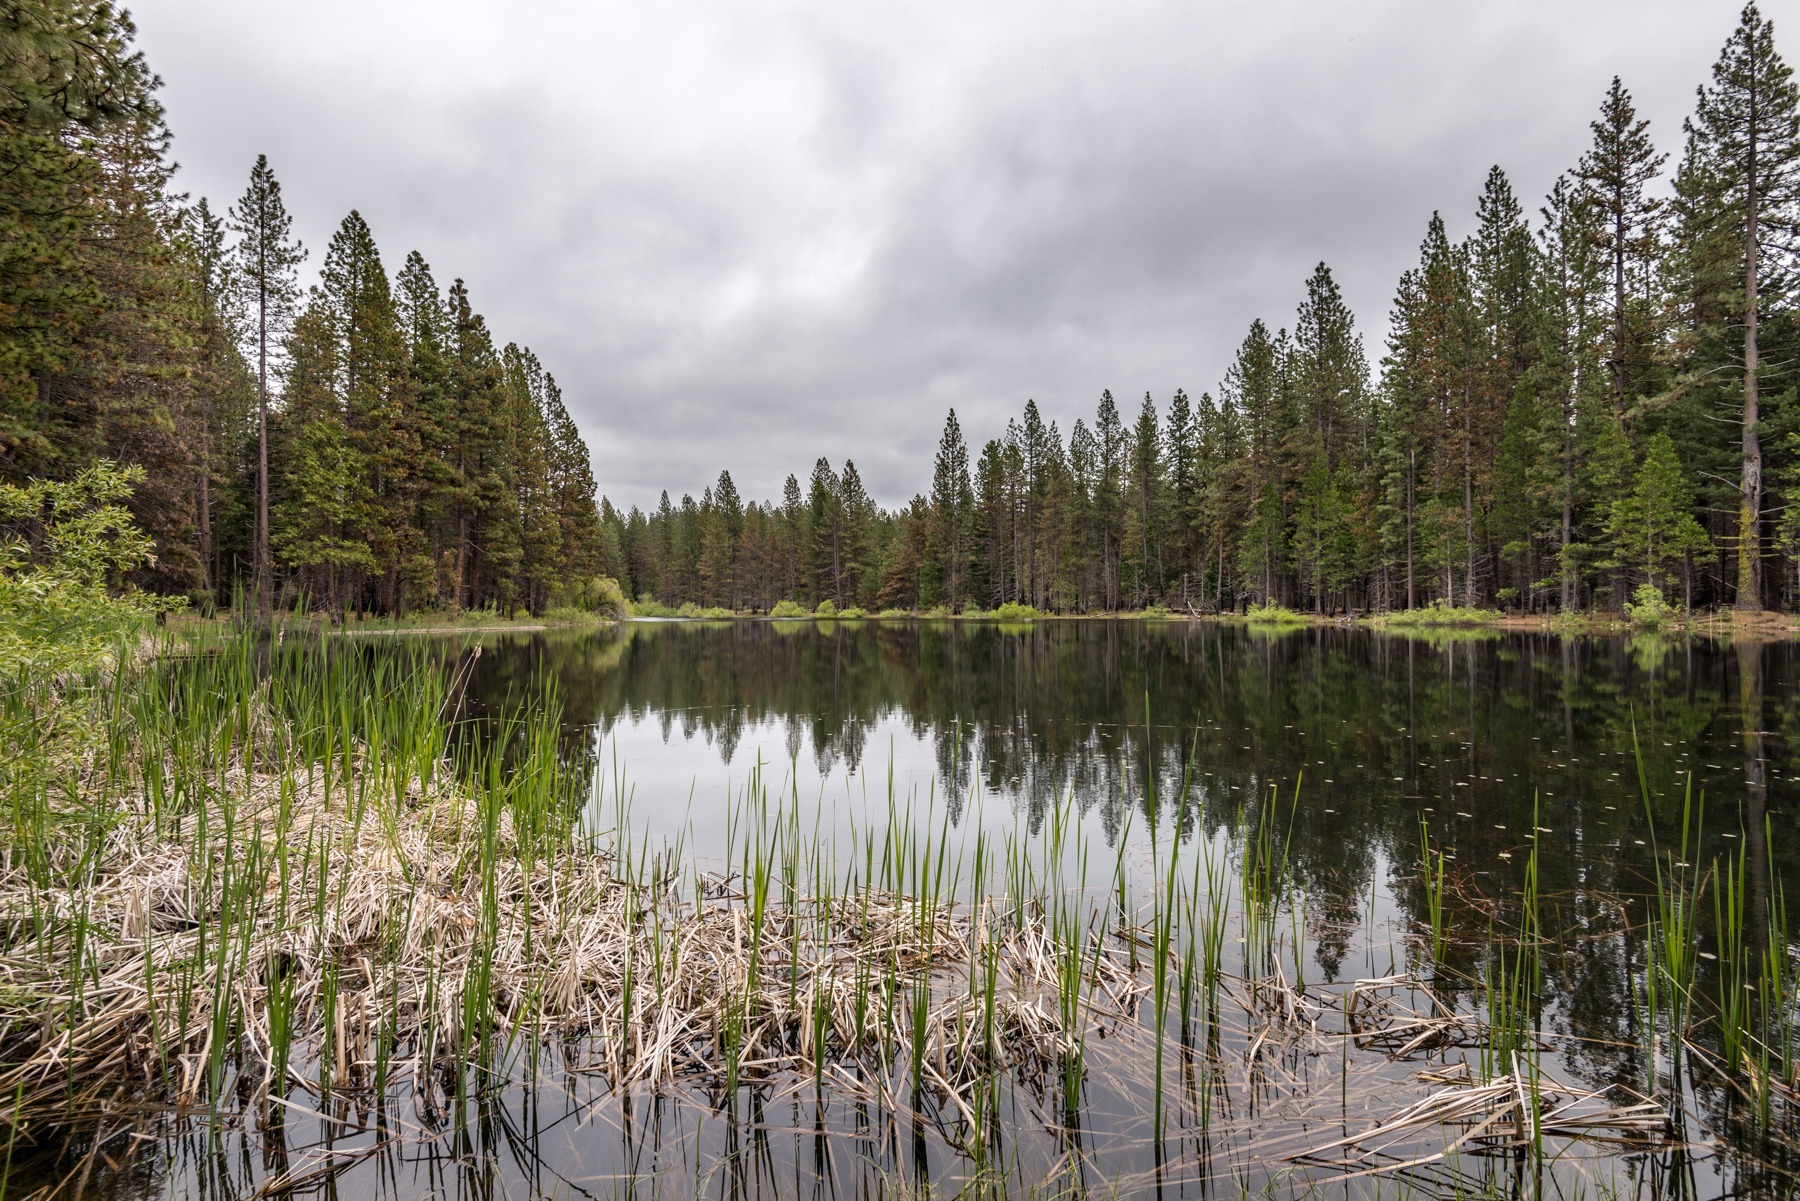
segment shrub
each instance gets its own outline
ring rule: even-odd
[[[638,601],[630,603],[629,608],[632,615],[640,617],[655,617],[666,618],[678,616],[678,611],[660,602],[652,595]]]
[[[868,616],[865,610],[855,606],[851,606],[844,609],[836,615],[841,619],[860,619]]]
[[[539,616],[546,621],[565,624],[598,624],[602,619],[593,610],[572,606],[552,606],[543,611]]]
[[[924,612],[919,616],[929,619],[947,619],[953,616],[948,606],[940,604]]]
[[[1000,621],[1028,621],[1040,618],[1042,614],[1031,605],[1010,601],[1002,604],[995,610],[993,616]]]
[[[623,620],[632,615],[632,608],[618,583],[609,577],[595,576],[584,583],[560,586],[552,591],[550,603],[545,616],[575,610],[586,616],[596,616],[606,620]]]
[[[104,460],[67,482],[35,480],[22,486],[0,485],[0,679],[9,679],[28,668],[53,675],[100,665],[123,632],[146,619],[182,606],[185,598],[154,598],[136,591],[125,579],[131,571],[154,563],[151,539],[136,528],[122,503],[145,475],[141,467],[123,468]],[[39,537],[29,542],[23,532],[35,521]]]
[[[629,616],[628,602],[620,585],[611,577],[597,576],[589,582],[589,593],[592,599],[591,609],[597,614],[611,621],[624,620]]]
[[[909,619],[913,616],[909,611],[896,608],[888,608],[880,611],[878,616],[883,619]]]
[[[1261,606],[1251,606],[1246,615],[1248,621],[1260,624],[1303,624],[1307,621],[1306,617],[1275,602],[1270,601]]]
[[[1679,610],[1667,603],[1660,590],[1652,584],[1646,582],[1635,590],[1632,601],[1624,604],[1624,616],[1632,625],[1652,629],[1661,628],[1674,622],[1679,617]]]
[[[820,602],[814,612],[814,616],[822,618],[833,618],[837,616],[838,612],[834,602],[829,599],[825,599]]]
[[[1438,598],[1427,607],[1384,614],[1372,619],[1376,624],[1399,626],[1460,626],[1487,625],[1499,620],[1502,614],[1497,611],[1472,608],[1455,608],[1443,598]]]
[[[796,602],[790,599],[782,599],[770,610],[769,617],[778,619],[803,618],[809,616],[806,610]]]

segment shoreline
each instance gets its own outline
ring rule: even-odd
[[[847,616],[810,614],[778,617],[765,613],[718,613],[631,615],[622,618],[562,619],[550,617],[528,617],[514,620],[489,618],[478,624],[408,624],[388,618],[375,618],[338,625],[316,620],[276,621],[276,631],[317,633],[335,638],[403,634],[429,635],[545,632],[554,629],[602,628],[631,623],[732,622],[964,622],[1012,625],[1095,620],[1214,623],[1274,628],[1322,627],[1363,628],[1392,633],[1432,631],[1619,635],[1637,633],[1696,634],[1737,639],[1782,640],[1800,634],[1800,615],[1769,611],[1741,614],[1728,610],[1675,619],[1658,626],[1635,626],[1617,613],[1580,614],[1568,617],[1503,613],[1467,621],[1446,620],[1412,621],[1397,614],[1353,615],[1287,611],[1274,621],[1238,613],[1151,612],[1127,611],[1072,614],[1039,613],[1029,617],[1003,616],[992,613],[869,613]],[[228,619],[189,616],[170,622],[173,627],[228,626]]]

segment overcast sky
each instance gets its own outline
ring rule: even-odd
[[[391,272],[416,247],[446,286],[460,275],[499,338],[530,345],[554,374],[591,447],[600,488],[622,506],[701,489],[727,467],[746,497],[778,496],[785,474],[852,457],[877,501],[894,506],[929,485],[931,454],[949,407],[977,446],[1033,397],[1065,434],[1109,387],[1129,417],[1144,396],[1213,390],[1252,317],[1288,325],[1315,262],[1331,264],[1377,361],[1392,292],[1436,208],[1461,236],[1488,168],[1500,163],[1533,213],[1552,180],[1580,156],[1609,78],[1620,74],[1665,149],[1679,150],[1680,123],[1736,19],[1738,0],[1314,3],[706,3],[402,3],[377,0],[147,0],[132,6],[176,136],[178,186],[223,208],[240,194],[256,153],[268,153],[315,268],[333,228],[354,207],[370,222]],[[1765,3],[1790,62],[1800,57],[1800,0]]]

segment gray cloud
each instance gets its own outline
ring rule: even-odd
[[[1610,76],[1620,74],[1666,149],[1678,150],[1680,122],[1736,17],[1737,0],[1563,3],[963,4],[500,4],[156,0],[135,7],[143,48],[162,77],[184,188],[222,207],[240,192],[254,154],[268,152],[316,261],[338,219],[354,206],[370,221],[392,268],[417,247],[445,282],[460,275],[500,336],[530,344],[558,378],[592,448],[601,488],[624,505],[701,489],[725,466],[747,496],[771,496],[820,455],[854,458],[877,499],[895,505],[928,484],[930,452],[949,406],[976,442],[996,434],[1030,395],[1067,431],[1108,386],[1123,404],[1213,388],[1252,317],[1288,324],[1314,262],[1331,263],[1377,359],[1392,290],[1435,208],[1464,233],[1489,165],[1505,167],[1528,210],[1580,153]],[[1764,4],[1782,35],[1800,4]]]

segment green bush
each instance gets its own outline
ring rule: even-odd
[[[1011,601],[1001,604],[992,614],[997,620],[1008,622],[1031,621],[1042,617],[1042,613],[1031,605]]]
[[[642,617],[657,617],[666,618],[678,616],[678,611],[656,600],[654,596],[648,596],[643,599],[629,604],[630,613],[635,616]]]
[[[595,576],[584,583],[560,586],[552,591],[550,603],[544,616],[576,610],[587,616],[594,616],[609,621],[625,619],[632,615],[633,609],[618,583],[609,577]]]
[[[921,617],[934,620],[947,619],[953,616],[948,606],[940,604],[920,613]]]
[[[147,619],[182,606],[185,598],[155,598],[135,590],[126,579],[131,571],[154,563],[151,539],[136,528],[122,503],[144,476],[143,469],[102,461],[68,482],[34,480],[22,486],[0,485],[0,679],[11,679],[26,670],[54,675],[98,666],[118,643],[120,635]],[[25,531],[36,523],[37,538],[28,541]]]
[[[1304,616],[1275,602],[1271,601],[1261,606],[1251,606],[1246,615],[1248,621],[1260,624],[1304,624],[1308,619]]]
[[[548,608],[540,615],[543,620],[563,624],[598,624],[603,620],[592,610],[570,606],[553,606]]]
[[[782,619],[791,618],[803,618],[810,616],[805,609],[796,602],[790,599],[782,599],[770,610],[769,617]]]
[[[1632,601],[1624,605],[1625,619],[1634,626],[1651,629],[1658,629],[1674,623],[1680,615],[1679,610],[1667,603],[1660,590],[1652,584],[1646,582],[1635,590]]]
[[[590,608],[597,614],[610,621],[624,620],[631,614],[622,588],[613,578],[597,575],[589,583]]]
[[[827,599],[820,602],[814,612],[814,616],[822,618],[833,618],[839,614],[833,601]]]
[[[1488,625],[1497,621],[1504,615],[1494,610],[1452,607],[1444,598],[1438,598],[1426,607],[1383,614],[1371,619],[1375,624],[1408,627],[1465,626]]]
[[[880,610],[878,616],[883,619],[909,619],[913,616],[912,613],[906,610],[894,608]]]
[[[855,606],[851,606],[844,609],[836,615],[841,619],[860,619],[868,616],[865,610]]]

